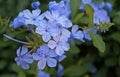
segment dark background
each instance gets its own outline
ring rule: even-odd
[[[60,64],[63,64],[64,68],[64,77],[120,77],[120,1],[118,0],[105,0],[108,1],[113,4],[113,11],[109,13],[109,15],[111,18],[111,22],[115,23],[109,30],[108,32],[101,34],[106,44],[106,51],[103,53],[99,53],[97,49],[93,46],[91,42],[88,42],[84,44],[78,43],[76,47],[71,48],[70,52],[67,54],[67,58]],[[36,0],[0,0],[0,77],[35,77],[37,72],[36,69],[33,64],[31,69],[29,70],[23,70],[21,67],[17,66],[14,60],[14,59],[16,56],[16,49],[22,45],[15,42],[9,40],[4,37],[3,38],[3,34],[8,34],[15,38],[23,40],[25,39],[24,36],[27,32],[23,30],[19,29],[13,30],[15,29],[9,28],[9,26],[10,22],[17,16],[19,12],[25,9],[30,9],[32,10],[30,3]],[[43,11],[47,10],[48,6],[48,4],[50,0],[39,0],[41,3],[40,9]],[[49,70],[44,70],[52,75],[56,75],[56,68],[50,68]],[[10,20],[9,22],[7,21]]]

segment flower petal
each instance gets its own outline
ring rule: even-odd
[[[23,11],[24,17],[29,18],[33,17],[32,16],[31,12],[27,9]]]
[[[40,69],[44,69],[46,65],[46,59],[42,58],[44,59],[41,59],[38,63],[38,68]]]
[[[32,55],[28,54],[24,56],[23,59],[24,60],[28,63],[32,63],[33,62],[33,58]]]
[[[22,68],[27,69],[29,69],[29,65],[26,63],[24,62],[21,64]]]
[[[38,17],[41,12],[41,10],[39,9],[35,9],[37,10],[33,10],[32,13],[33,17]]]
[[[43,35],[42,34],[42,38],[44,42],[48,42],[51,38],[50,34],[47,32]]]
[[[78,25],[74,25],[72,28],[72,33],[76,32],[78,29]]]
[[[61,47],[66,51],[68,51],[70,48],[69,44],[66,42],[62,43],[61,42]]]
[[[19,47],[16,52],[17,52],[17,56],[20,56],[20,53],[21,47]]]
[[[55,67],[57,63],[56,59],[51,58],[47,58],[47,63],[49,67]]]
[[[24,46],[22,46],[21,55],[23,55],[27,53],[28,52],[28,48],[27,48]]]
[[[55,51],[57,55],[62,56],[64,53],[64,51],[60,45],[57,46]]]
[[[49,46],[47,47],[51,47],[49,48],[54,49],[57,45],[57,43],[55,41],[51,40],[50,40],[47,45]]]

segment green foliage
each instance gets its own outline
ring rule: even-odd
[[[85,6],[85,10],[87,15],[89,18],[89,26],[88,24],[89,27],[93,26],[94,19],[93,21],[94,15],[94,10],[91,5],[87,4]]]
[[[101,32],[105,32],[108,31],[110,27],[114,25],[114,23],[106,22],[105,23],[99,22],[101,23],[97,26],[97,30],[98,28]]]
[[[76,76],[74,77],[79,77],[85,74],[86,72],[87,74],[87,70],[84,66],[78,65],[73,65],[75,66],[70,66],[70,67],[65,69],[65,74],[67,77],[71,77]]]
[[[78,10],[81,4],[81,0],[70,0],[70,6],[72,14],[72,18],[73,17],[78,13]]]
[[[95,34],[91,32],[90,31],[90,35],[92,39],[93,43],[93,45],[97,48],[98,48],[99,51],[103,53],[105,50],[105,44],[101,36],[97,34]]]
[[[120,77],[120,30],[120,9],[119,4],[120,6],[120,1],[118,0],[105,0],[112,2],[113,6],[113,12],[109,12],[110,15],[112,20],[111,19],[112,23],[102,23],[95,28],[98,29],[102,32],[106,32],[102,34],[103,38],[101,36],[90,32],[91,37],[93,40],[92,39],[93,45],[96,47],[91,46],[91,43],[86,41],[86,43],[84,44],[80,42],[77,41],[77,46],[71,46],[71,47],[70,51],[67,52],[67,56],[65,60],[61,62],[64,68],[64,76],[62,77]],[[40,40],[41,37],[35,36],[30,35],[28,31],[26,29],[22,28],[13,30],[12,28],[9,28],[10,21],[12,21],[14,17],[16,17],[18,13],[24,9],[30,8],[30,3],[35,0],[0,0],[0,77],[37,77],[37,73],[38,69],[36,69],[37,65],[36,62],[32,64],[30,70],[24,70],[15,63],[14,59],[16,56],[16,50],[21,44],[16,43],[7,39],[4,36],[3,38],[3,34],[7,34],[17,39],[24,40],[27,42],[29,42],[29,45],[26,45],[32,47],[39,41],[39,44],[43,43],[42,42],[38,40]],[[84,25],[88,25],[88,27],[92,26],[93,22],[93,13],[94,11],[92,7],[91,9],[91,6],[87,4],[85,7],[85,12],[80,12],[78,11],[79,7],[81,4],[81,0],[71,0],[70,4],[72,11],[72,19],[73,23],[81,24],[80,25],[80,27],[83,27]],[[38,0],[41,2],[41,6],[40,7],[42,11],[46,10],[48,7],[48,2],[51,0]],[[44,70],[52,75],[56,75],[57,67],[55,68],[48,68]],[[93,69],[95,68],[97,69],[95,73],[91,73],[92,68]],[[92,1],[100,2],[103,0],[94,0]],[[27,33],[27,37],[29,37],[30,40],[24,37]],[[101,52],[102,53],[97,52],[96,48]],[[33,39],[30,38],[31,37],[37,37]],[[107,32],[108,28],[110,30]],[[33,42],[37,42],[35,43],[33,45]],[[112,26],[113,24],[114,22],[114,26]],[[87,16],[84,15],[87,14]],[[105,43],[103,41],[104,39]]]

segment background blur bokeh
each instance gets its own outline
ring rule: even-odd
[[[109,30],[108,32],[101,34],[106,44],[106,51],[103,53],[99,53],[97,49],[93,46],[91,42],[90,42],[83,44],[79,43],[78,42],[77,47],[72,47],[70,51],[67,55],[67,58],[60,63],[63,64],[64,68],[64,77],[120,77],[120,1],[118,0],[104,0],[110,2],[113,6],[113,11],[109,13],[109,14],[111,18],[111,22],[115,23]],[[27,31],[19,29],[14,30],[8,27],[10,22],[8,20],[12,21],[17,15],[18,13],[24,9],[28,9],[26,8],[32,9],[30,3],[36,0],[0,0],[0,77],[35,77],[36,75],[35,76],[36,67],[33,66],[30,70],[23,70],[21,67],[17,66],[14,60],[14,59],[16,56],[16,49],[22,45],[15,42],[9,40],[4,37],[3,38],[3,34],[9,34],[9,35],[18,39],[24,40],[24,35],[26,35],[22,33],[27,33]],[[42,11],[43,11],[47,10],[48,6],[48,4],[50,0],[39,0],[41,3],[40,7]],[[54,75],[56,74],[56,70],[55,68],[51,68],[46,72],[48,72],[52,75]]]

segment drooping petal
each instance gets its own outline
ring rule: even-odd
[[[49,46],[47,47],[51,47],[49,48],[54,49],[57,45],[57,43],[55,41],[51,40],[50,40],[47,45]]]
[[[47,63],[49,67],[55,67],[57,63],[56,59],[51,58],[47,58]]]
[[[42,59],[38,62],[38,68],[40,69],[44,69],[46,65],[46,59],[44,58]]]
[[[26,63],[24,62],[21,64],[22,68],[27,69],[29,69],[29,65]]]
[[[39,71],[38,73],[38,77],[50,77],[50,75],[49,74],[42,71]]]
[[[19,55],[20,57],[20,53],[21,47],[19,47],[16,52],[18,57]]]
[[[22,46],[21,55],[25,55],[28,51],[28,50],[29,49],[24,46]]]
[[[76,32],[78,29],[78,25],[74,25],[72,28],[72,33]]]
[[[62,43],[61,42],[61,47],[66,51],[68,51],[70,48],[69,44],[66,42]]]

